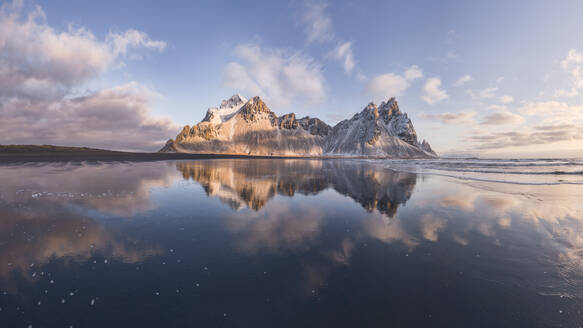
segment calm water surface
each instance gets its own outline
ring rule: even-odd
[[[313,160],[210,160],[127,163],[28,163],[0,166],[0,326],[5,327],[311,327],[318,326],[347,327],[429,326],[466,327],[581,327],[583,323],[583,181],[580,162],[510,161],[413,161]]]

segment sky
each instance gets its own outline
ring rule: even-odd
[[[104,1],[0,1],[0,144],[50,144],[128,150],[156,151],[186,124],[194,125],[204,117],[207,109],[238,92],[248,98],[259,95],[277,115],[293,112],[300,116],[318,117],[332,125],[359,112],[371,101],[378,103],[396,96],[402,111],[409,113],[419,137],[428,140],[439,155],[524,156],[583,157],[583,1],[326,1],[304,0],[278,1]]]

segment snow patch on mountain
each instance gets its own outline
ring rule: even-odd
[[[297,120],[294,113],[277,116],[258,96],[248,100],[238,94],[221,102],[220,108],[209,108],[204,119],[193,127],[187,126],[179,133],[175,140],[169,140],[161,151],[168,152],[219,153],[276,156],[364,156],[390,158],[427,158],[438,157],[427,141],[418,142],[416,132],[411,121],[406,113],[402,113],[394,97],[378,106],[370,102],[362,111],[332,127],[318,118],[306,117]]]
[[[203,120],[214,124],[219,124],[224,122],[233,116],[248,100],[237,93],[230,98],[222,101],[219,108],[209,108],[205,117]]]

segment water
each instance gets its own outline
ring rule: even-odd
[[[424,161],[310,160],[224,160],[140,162],[28,163],[0,166],[0,326],[5,327],[111,327],[123,326],[160,327],[196,326],[207,327],[435,326],[460,327],[578,327],[583,325],[583,184],[581,160],[502,161],[469,159]]]

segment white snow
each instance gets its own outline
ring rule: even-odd
[[[241,108],[248,100],[238,94],[233,96],[227,100],[223,100],[219,108],[209,108],[207,112],[207,116],[210,117],[210,123],[216,124],[220,124],[226,121],[236,114]]]

